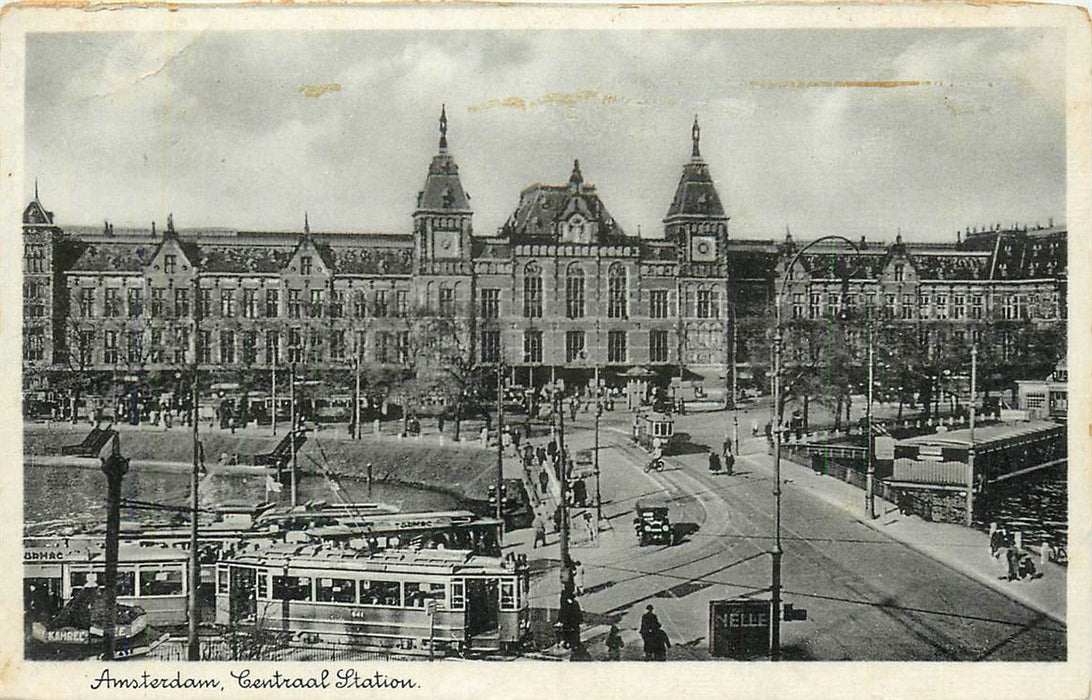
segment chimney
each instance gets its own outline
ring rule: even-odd
[[[1054,224],[1053,216],[1049,218],[1048,227],[1053,228]]]
[[[151,228],[151,236],[154,237],[157,235],[156,232],[156,225],[155,221],[152,221]]]
[[[957,231],[957,245],[962,243],[962,232],[958,230]]]

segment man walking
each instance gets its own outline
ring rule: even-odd
[[[546,527],[542,517],[536,514],[534,521],[534,534],[533,549],[537,549],[540,543],[544,548],[546,545]]]
[[[646,612],[642,617],[640,631],[640,635],[642,638],[646,660],[653,660],[658,640],[658,632],[661,626],[657,616],[655,615],[653,605],[649,604],[646,608]]]

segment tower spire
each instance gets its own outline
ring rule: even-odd
[[[697,115],[695,117],[692,129],[692,139],[693,143],[692,152],[692,159],[698,159],[701,157],[700,152],[700,128]]]
[[[570,188],[575,191],[579,189],[583,182],[583,179],[578,159],[574,159],[573,170],[569,179]]]
[[[305,235],[310,235],[309,218],[308,213],[309,212],[305,211],[305,220],[304,231]]]
[[[446,104],[442,104],[441,114],[439,122],[440,130],[439,148],[441,152],[446,152],[448,147],[447,138],[447,127]]]
[[[35,191],[34,189],[35,196],[35,201],[39,200],[39,194],[38,179],[39,178],[35,177]]]

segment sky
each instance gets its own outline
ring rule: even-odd
[[[162,226],[170,211],[178,228],[216,226],[252,230],[300,230],[307,211],[313,231],[410,232],[413,207],[437,145],[440,104],[447,105],[450,147],[471,200],[476,235],[493,235],[515,208],[522,189],[534,183],[564,184],[577,157],[586,182],[597,185],[604,204],[627,233],[658,237],[684,163],[690,158],[690,125],[697,114],[702,128],[701,148],[730,218],[734,238],[809,237],[832,234],[875,239],[954,240],[957,228],[1065,220],[1064,36],[1054,29],[1015,29],[404,32],[259,32],[40,34],[27,37],[26,182],[38,179],[43,204],[68,225]]]

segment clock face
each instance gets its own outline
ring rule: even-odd
[[[439,259],[450,258],[457,258],[461,256],[460,241],[460,233],[457,231],[434,231],[433,251],[434,257]]]
[[[698,262],[714,262],[717,258],[717,251],[716,238],[711,236],[693,236],[691,243],[691,260]]]

